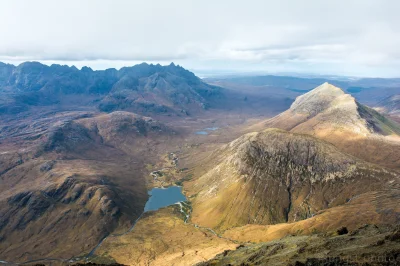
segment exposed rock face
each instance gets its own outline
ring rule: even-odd
[[[332,145],[309,136],[290,133],[275,129],[271,129],[260,133],[247,134],[228,145],[219,155],[223,160],[209,172],[197,180],[193,186],[196,197],[194,201],[193,221],[200,224],[223,230],[227,228],[249,224],[271,224],[298,221],[315,215],[318,211],[345,203],[358,194],[380,188],[388,180],[395,177],[397,173],[390,173],[383,169],[371,166],[341,152]]]
[[[32,106],[41,106],[46,105],[56,107],[62,106],[97,107],[102,111],[109,112],[119,110],[130,110],[141,114],[162,113],[178,113],[182,110],[198,111],[211,104],[212,99],[220,95],[220,89],[204,83],[192,73],[179,66],[172,64],[167,66],[142,64],[131,67],[125,67],[118,71],[114,69],[109,69],[102,71],[94,71],[87,67],[80,70],[74,67],[55,65],[47,66],[37,62],[25,62],[16,67],[12,65],[0,64],[0,113],[17,113],[28,110]],[[77,95],[84,95],[87,97],[81,97]]]

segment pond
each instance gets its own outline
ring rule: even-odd
[[[210,131],[214,131],[220,128],[218,127],[208,127],[210,128],[206,128],[204,129]]]
[[[175,204],[182,201],[186,201],[187,200],[185,196],[183,195],[182,191],[182,187],[176,186],[170,186],[172,187],[164,188],[154,188],[148,192],[150,196],[149,199],[146,204],[144,210],[144,212],[157,210],[163,207],[164,207]]]
[[[207,131],[215,131],[219,129],[219,127],[210,127],[206,128],[200,131],[195,132],[195,134],[200,135],[207,135],[210,133]]]

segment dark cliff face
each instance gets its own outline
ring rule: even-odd
[[[355,159],[339,152],[336,148],[329,144],[308,136],[292,134],[276,130],[269,130],[244,143],[237,154],[234,162],[241,176],[245,176],[250,191],[254,198],[248,209],[250,223],[272,224],[282,222],[289,222],[301,220],[310,217],[321,209],[344,203],[351,197],[351,192],[346,189],[346,183],[360,175],[354,169],[357,163]]]
[[[181,110],[195,111],[207,108],[212,97],[217,97],[220,93],[218,88],[205,84],[191,72],[173,64],[167,66],[142,64],[123,68],[119,70],[113,69],[98,71],[85,67],[80,70],[73,66],[72,67],[57,65],[46,66],[38,62],[25,62],[16,67],[12,65],[0,64],[0,93],[3,98],[0,102],[0,113],[16,113],[27,110],[32,106],[54,105],[65,103],[65,96],[72,97],[73,100],[82,102],[82,95],[87,96],[87,102],[80,105],[90,105],[106,112],[118,110],[139,111],[144,114],[151,112],[173,112],[182,113]]]

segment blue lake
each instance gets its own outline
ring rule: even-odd
[[[208,132],[204,131],[198,131],[194,134],[201,135],[208,135]]]
[[[163,207],[169,206],[182,201],[186,201],[187,200],[185,196],[183,195],[182,191],[182,187],[174,186],[166,188],[154,188],[150,191],[149,192],[150,197],[145,206],[144,211],[144,212],[157,210]]]

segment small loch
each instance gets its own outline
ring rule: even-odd
[[[207,127],[209,128],[204,128],[203,130],[195,132],[196,135],[208,135],[209,133],[209,131],[215,131],[219,129],[219,127]]]
[[[169,206],[180,202],[188,200],[185,197],[182,192],[182,187],[176,186],[170,186],[172,187],[162,188],[154,188],[148,192],[150,197],[145,206],[144,211],[144,212],[157,210],[163,207]]]

